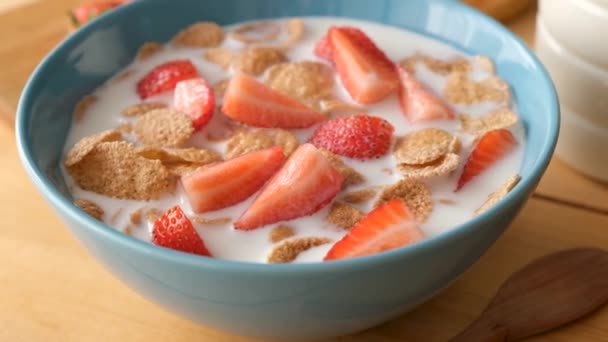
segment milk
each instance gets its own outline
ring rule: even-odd
[[[427,222],[421,224],[421,228],[429,238],[442,233],[472,218],[476,209],[486,200],[487,196],[501,185],[509,176],[518,173],[522,162],[525,140],[521,124],[512,130],[519,144],[512,153],[477,178],[456,194],[454,190],[463,165],[472,148],[472,137],[458,132],[459,124],[458,120],[410,125],[399,107],[396,94],[383,101],[367,107],[367,114],[383,117],[395,127],[395,137],[426,127],[435,127],[444,129],[459,137],[463,143],[461,167],[451,175],[426,181],[433,193],[434,209]],[[140,102],[135,85],[145,74],[158,65],[171,60],[188,58],[195,64],[204,78],[211,84],[229,77],[230,73],[202,58],[205,49],[179,48],[167,46],[164,50],[141,62],[137,61],[125,69],[133,71],[127,78],[109,81],[94,92],[98,99],[87,111],[82,120],[73,124],[66,142],[66,152],[80,139],[107,129],[112,129],[133,119],[122,117],[120,113],[126,107]],[[339,18],[305,17],[306,37],[295,47],[288,51],[290,61],[309,60],[321,61],[313,55],[314,46],[331,25],[355,26],[365,31],[392,60],[398,61],[416,52],[421,52],[442,59],[466,55],[452,47],[417,34],[392,27],[368,22]],[[275,245],[269,241],[269,232],[280,222],[249,231],[240,231],[233,228],[232,224],[205,225],[192,222],[214,257],[233,260],[264,263]],[[104,221],[110,226],[121,231],[130,224],[130,214],[139,208],[156,208],[164,211],[178,204],[188,216],[197,215],[192,210],[179,183],[175,194],[167,194],[155,201],[118,200],[80,189],[64,170],[64,176],[74,197],[88,199],[100,205],[105,210]],[[360,189],[375,188],[379,190],[384,186],[396,183],[400,178],[393,155],[389,153],[380,159],[361,161],[343,158],[346,163],[365,176],[366,182],[339,194],[336,199],[340,200],[346,193]],[[297,237],[326,237],[336,242],[348,232],[324,221],[331,204],[312,215],[281,223],[294,227]],[[217,113],[211,123],[192,137],[190,144],[225,152],[225,143],[207,141],[207,133],[217,128],[219,117]],[[255,198],[256,193],[245,201],[224,209],[199,215],[207,218],[231,218],[233,222],[245,211]],[[436,92],[440,94],[447,79],[432,72],[423,65],[417,65],[416,76]],[[331,247],[332,243],[313,248],[301,254],[295,262],[320,262]],[[456,112],[465,112],[476,118],[499,107],[494,103],[482,103],[474,106],[455,106]],[[151,241],[152,224],[146,223],[130,228],[130,234],[139,239]],[[292,131],[299,139],[301,143],[305,142],[317,126],[311,128]],[[343,101],[351,102],[348,95],[337,79],[336,92]],[[222,45],[232,49],[240,49],[244,46],[239,42],[228,38]],[[151,98],[155,102],[172,103],[172,94],[167,94]],[[371,211],[374,199],[356,207],[365,212]],[[490,75],[481,70],[473,71],[474,79],[482,79]],[[444,200],[452,200],[455,204],[446,204]]]

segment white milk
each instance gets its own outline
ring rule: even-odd
[[[189,58],[208,82],[213,83],[228,77],[229,73],[202,58],[204,49],[176,48],[167,48],[142,62],[135,62],[126,68],[135,70],[128,78],[103,85],[94,93],[99,100],[89,108],[82,121],[74,123],[66,143],[66,153],[79,139],[107,129],[111,129],[131,120],[120,115],[121,111],[128,106],[139,102],[135,84],[148,72],[157,65],[171,60]],[[519,125],[512,130],[519,143],[515,151],[458,192],[454,191],[461,169],[449,176],[427,181],[433,193],[434,209],[428,221],[420,226],[429,237],[442,233],[472,218],[476,209],[485,201],[488,195],[496,189],[510,176],[519,172],[524,150],[524,129]],[[444,59],[465,54],[449,46],[417,34],[392,27],[373,23],[339,18],[305,18],[307,37],[288,53],[291,61],[304,60],[320,60],[313,55],[314,45],[326,32],[331,25],[345,25],[358,27],[367,33],[392,60],[398,61],[416,52],[420,52]],[[265,262],[273,247],[267,236],[276,223],[250,231],[235,230],[231,224],[203,225],[195,223],[195,227],[214,257],[226,259],[254,262]],[[123,230],[130,222],[129,214],[142,207],[157,208],[164,211],[177,204],[189,215],[194,214],[180,185],[174,195],[167,194],[159,200],[147,202],[115,199],[82,190],[72,180],[68,174],[63,173],[74,197],[88,199],[102,206],[105,212],[104,221],[119,230]],[[398,104],[397,97],[394,95],[380,103],[367,107],[367,114],[383,117],[395,127],[395,137],[426,127],[436,127],[448,130],[460,138],[464,144],[460,155],[463,160],[469,155],[472,147],[472,137],[458,133],[458,120],[447,122],[432,122],[415,125],[408,124]],[[367,180],[362,186],[350,187],[347,191],[393,184],[400,178],[392,154],[388,153],[384,158],[362,162],[345,158],[346,163],[364,175]],[[288,225],[295,228],[298,237],[327,237],[336,242],[347,232],[324,221],[330,205],[313,215],[288,221]],[[201,215],[206,218],[220,218],[229,217],[235,220],[240,216],[255,198],[255,194],[248,199],[231,207]],[[211,123],[192,138],[191,144],[224,152],[223,143],[210,143],[205,136],[217,126],[218,113]],[[417,66],[417,77],[437,92],[441,92],[445,79],[433,73],[424,66]],[[327,244],[302,253],[295,262],[313,262],[321,260],[332,244]],[[496,104],[484,103],[473,106],[459,106],[455,108],[476,117],[487,113],[496,108]],[[143,224],[131,230],[133,236],[150,242],[152,224]],[[315,127],[294,132],[303,144]],[[235,49],[244,47],[240,42],[227,38],[223,46]],[[338,80],[337,91],[343,101],[351,101]],[[149,100],[172,103],[172,95],[162,95]],[[373,200],[357,207],[365,212],[371,210]],[[480,70],[475,70],[475,79],[481,79],[488,76]],[[440,204],[439,199],[449,199],[455,201],[455,205]],[[388,168],[392,173],[382,171]],[[345,194],[340,193],[338,200]]]

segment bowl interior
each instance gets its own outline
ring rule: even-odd
[[[226,25],[248,20],[292,16],[340,16],[384,23],[433,37],[468,53],[487,55],[495,61],[498,73],[511,85],[516,103],[526,128],[527,140],[525,159],[521,168],[522,183],[511,196],[522,196],[525,190],[535,185],[545,169],[552,154],[557,137],[559,122],[557,101],[553,86],[543,67],[525,45],[493,20],[454,1],[428,0],[379,0],[371,3],[367,0],[302,0],[298,1],[264,0],[251,1],[246,0],[199,1],[195,0],[157,0],[153,1],[138,1],[98,19],[65,41],[47,57],[34,73],[22,95],[17,116],[17,138],[22,159],[34,181],[50,200],[62,202],[69,208],[70,197],[59,168],[62,158],[62,150],[71,122],[71,114],[75,103],[131,61],[140,45],[148,41],[167,41],[179,30],[196,21],[207,20]],[[73,207],[71,215],[85,217]],[[98,223],[97,229],[110,229]]]

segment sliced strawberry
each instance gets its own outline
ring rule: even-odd
[[[243,73],[237,73],[231,80],[225,92],[222,110],[226,115],[237,121],[256,127],[267,127],[291,129],[300,128],[307,128],[326,119],[326,116],[289,97],[278,92],[259,82],[250,76]]]
[[[399,80],[394,63],[375,44],[365,33],[355,28],[342,28],[332,27],[328,35],[332,50],[332,58],[342,82],[354,101],[363,104],[369,104],[378,102],[388,96],[398,88]]]
[[[181,81],[175,86],[174,101],[174,108],[188,115],[192,120],[195,130],[199,130],[207,124],[211,119],[215,111],[215,99],[213,90],[203,78],[190,79],[190,80]]]
[[[382,156],[388,152],[394,130],[393,126],[387,121],[382,118],[362,114],[351,116],[343,116],[326,122],[317,128],[310,139],[310,142],[317,147],[326,149],[336,154],[352,158],[366,159],[375,158]]]
[[[414,77],[411,73],[398,66],[398,72],[400,77],[401,83],[399,91],[399,99],[403,113],[411,123],[423,122],[433,120],[451,120],[455,118],[454,112],[439,98],[429,89]]]
[[[234,225],[238,229],[249,230],[280,221],[293,219],[312,214],[324,207],[333,199],[340,190],[343,181],[343,177],[324,156],[320,151],[310,144],[303,144],[295,151],[285,164],[266,185],[252,204]]]
[[[517,141],[509,130],[505,129],[500,129],[485,133],[476,144],[465,165],[462,173],[458,181],[456,191],[460,190],[464,185],[483,172],[497,161],[501,159],[511,151],[513,150],[517,143]]]
[[[152,242],[156,245],[184,252],[205,256],[211,256],[203,241],[194,228],[191,222],[179,206],[175,206],[167,211],[155,221],[152,234]]]
[[[332,51],[331,45],[327,34],[320,39],[315,46],[314,50],[314,54],[318,57],[324,60],[333,64]]]
[[[325,261],[356,257],[369,255],[387,251],[414,243],[424,238],[424,234],[403,200],[399,199],[393,199],[375,208],[353,227],[346,236],[334,244],[325,257]]]
[[[271,176],[277,172],[285,160],[285,156],[282,148],[277,146],[272,148],[253,152],[224,162],[199,169],[190,174],[182,176],[181,181],[192,208],[195,212],[200,213],[221,209],[238,203],[248,198],[261,188]]]
[[[85,24],[89,22],[95,18],[111,10],[131,1],[132,0],[102,0],[100,1],[92,1],[84,3],[71,10],[69,13],[71,30],[74,30]]]
[[[137,92],[141,99],[145,99],[174,89],[179,81],[200,77],[196,68],[189,60],[175,60],[160,65],[156,67],[151,71],[141,80],[137,84]]]

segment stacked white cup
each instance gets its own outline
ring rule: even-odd
[[[558,92],[562,116],[561,132],[556,151],[557,156],[577,170],[599,180],[608,181],[608,0],[540,0],[540,7],[537,19],[536,42],[536,53],[550,73]]]

